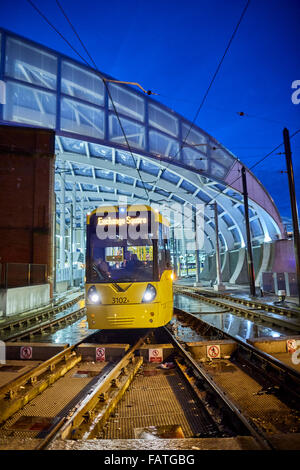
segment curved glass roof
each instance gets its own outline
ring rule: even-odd
[[[220,239],[223,249],[231,249],[245,245],[245,235],[242,191],[240,173],[242,163],[228,150],[213,137],[172,110],[129,86],[112,83],[107,84],[130,146],[129,150],[122,130],[103,82],[96,71],[57,52],[4,30],[0,30],[1,47],[0,66],[0,79],[5,85],[5,104],[0,105],[0,119],[2,123],[12,123],[50,128],[56,130],[56,177],[57,211],[59,216],[61,203],[73,202],[78,210],[76,218],[79,225],[82,211],[91,210],[101,204],[116,203],[122,198],[127,198],[128,203],[141,202],[168,206],[176,204],[182,207],[205,204],[205,244],[204,249],[208,252],[214,249],[214,227],[213,214],[208,205],[216,199],[218,206]],[[251,172],[247,169],[248,192],[250,201],[250,220],[253,239],[261,243],[283,235],[283,227],[276,206],[267,191]]]

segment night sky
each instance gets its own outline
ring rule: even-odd
[[[242,12],[247,0],[154,0],[147,2],[140,0],[112,0],[107,2],[92,0],[60,0],[62,4],[100,70],[120,80],[138,82],[146,89],[159,93],[158,100],[192,121]],[[282,142],[282,133],[284,126],[288,128],[291,134],[300,128],[300,104],[292,104],[292,82],[300,79],[300,0],[252,0],[220,70],[195,123],[216,138],[246,164],[250,168],[261,158]],[[13,0],[1,5],[0,26],[78,59],[76,55],[33,9],[26,0]],[[291,217],[287,177],[281,170],[286,170],[284,155],[272,155],[253,169],[254,174],[260,179],[275,201],[284,220]],[[82,54],[80,45],[54,0],[35,0],[36,4],[42,11]],[[298,204],[300,200],[300,132],[291,140]],[[282,146],[276,153],[284,150]]]

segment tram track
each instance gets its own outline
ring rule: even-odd
[[[196,299],[202,302],[222,308],[233,314],[255,321],[263,322],[267,324],[276,326],[293,331],[296,333],[300,333],[300,328],[299,311],[265,303],[249,299],[245,299],[224,294],[201,290],[198,288],[186,286],[174,286],[174,293],[188,296]]]
[[[70,415],[76,424],[93,416],[93,409],[97,401],[102,401],[110,388],[119,389],[120,382],[124,381],[123,377],[140,366],[142,361],[138,358],[134,358],[134,351],[146,338],[135,339],[135,335],[126,335],[132,344],[124,344],[120,345],[121,357],[130,346],[130,351],[118,360],[111,359],[108,363],[97,363],[89,359],[84,361],[81,353],[80,346],[88,346],[100,341],[103,347],[112,337],[106,332],[97,330],[77,343],[68,347],[54,356],[32,368],[28,371],[0,387],[0,438],[20,435],[29,437],[24,444],[25,448],[42,449],[63,424],[69,423]],[[49,417],[49,408],[56,408],[49,398],[42,398],[48,393],[50,398],[54,391],[48,390],[54,387],[58,388],[55,400],[60,401],[64,404],[58,413]],[[37,402],[41,408],[42,416],[28,415],[31,406],[36,406]],[[76,385],[75,377],[82,379],[83,385],[82,389]],[[63,397],[63,389],[71,398],[70,402]],[[33,420],[28,429],[25,424],[29,419]],[[69,384],[75,385],[75,392],[70,389]],[[42,425],[50,422],[49,429]],[[41,432],[35,431],[41,427]],[[114,347],[119,346],[113,343]]]
[[[56,315],[69,309],[81,301],[83,301],[84,295],[82,294],[66,301],[61,302],[57,305],[51,306],[32,313],[21,315],[17,318],[0,323],[0,339],[5,342],[21,340],[25,338],[31,338],[35,335],[44,331],[53,331],[56,326],[64,325],[64,324],[75,321],[85,315],[85,308],[83,307],[77,309],[64,315],[55,317]]]
[[[229,334],[218,328],[209,324],[192,314],[181,309],[175,308],[174,311],[175,315],[189,327],[195,330],[207,340],[217,344],[223,340],[229,340],[235,346],[231,357],[237,362],[251,369],[253,374],[259,374],[264,381],[270,381],[269,386],[275,385],[280,388],[280,393],[287,400],[291,402],[292,406],[300,407],[300,374],[297,370],[267,353],[256,348],[242,339]]]
[[[97,331],[45,361],[0,388],[0,448],[4,441],[7,448],[54,449],[72,448],[77,443],[83,450],[88,443],[105,449],[105,442],[117,439],[139,439],[141,449],[147,441],[145,435],[153,433],[151,439],[165,441],[164,436],[172,440],[174,447],[183,437],[188,448],[208,448],[211,444],[219,448],[229,442],[233,447],[242,442],[242,448],[271,450],[280,447],[280,435],[295,440],[300,433],[300,373],[275,358],[203,321],[196,316],[175,308],[175,317],[167,327],[143,333],[123,331]],[[198,357],[197,348],[207,344],[218,344],[223,342],[226,347],[234,342],[232,353],[224,352],[219,359],[209,360]],[[186,341],[179,337],[174,326],[177,321],[181,322],[182,328],[190,328],[197,332],[199,341]],[[164,369],[160,364],[149,362],[148,352],[153,348],[163,348],[164,364],[172,365]],[[110,358],[108,353],[104,362],[96,362],[95,349],[100,346],[119,352],[116,356]],[[278,416],[285,414],[287,429],[283,430],[274,420],[277,411]],[[238,379],[236,389],[231,386]],[[245,381],[245,387],[240,377]]]
[[[193,435],[185,436],[202,439],[213,438],[222,439],[235,436],[249,436],[259,449],[268,450],[276,449],[276,443],[272,437],[256,419],[244,410],[240,403],[235,401],[226,390],[222,388],[202,364],[197,361],[187,349],[185,344],[179,341],[168,328],[164,328],[163,341],[169,341],[174,347],[174,362],[175,366],[172,370],[177,387],[181,389],[189,388],[194,398],[189,400],[191,411],[198,417],[191,426],[194,430],[198,428],[199,432]],[[140,366],[142,370],[129,386],[128,393],[129,398],[124,397],[123,403],[118,407],[114,406],[110,409],[106,404],[107,397],[103,399],[100,406],[102,419],[97,422],[97,412],[87,416],[71,432],[70,425],[67,435],[62,433],[58,437],[61,442],[62,437],[83,441],[91,439],[114,439],[133,438],[133,429],[138,423],[146,425],[143,429],[135,427],[134,432],[150,433],[152,427],[159,431],[163,426],[148,425],[152,423],[172,422],[175,413],[170,413],[169,406],[166,401],[169,394],[165,388],[166,397],[156,397],[156,403],[140,403],[148,400],[151,395],[147,388],[148,381],[144,381],[143,376],[149,374],[153,381],[161,373],[171,372],[159,369],[157,365],[153,367],[144,363]],[[291,387],[297,387],[297,393],[285,400],[291,403],[298,403],[299,385],[299,374],[288,370],[284,364],[272,363],[272,367],[280,365],[280,371],[288,372],[295,376],[290,388],[285,387],[284,394],[291,393]],[[250,347],[252,358],[255,353],[263,357],[264,362],[273,360]],[[165,419],[159,418],[155,413],[164,408]],[[255,363],[249,373],[257,372],[257,364]],[[180,421],[181,426],[175,426],[175,428],[182,427],[186,433],[186,426]],[[185,410],[186,415],[193,421],[192,416]],[[145,394],[144,398],[139,397],[139,392]],[[118,411],[109,417],[113,409]],[[180,402],[178,389],[176,395]],[[262,366],[264,373],[268,371]],[[128,409],[128,405],[130,415],[128,420]],[[155,407],[151,412],[150,406]],[[172,381],[171,376],[166,379]],[[181,384],[184,378],[185,384]],[[136,405],[131,405],[132,401]]]

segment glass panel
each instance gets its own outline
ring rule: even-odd
[[[77,102],[69,99],[63,98],[61,101],[61,129],[67,131],[98,138],[104,138],[104,115],[103,111]]]
[[[159,188],[155,189],[155,193],[159,194],[165,197],[169,197],[170,195],[170,193],[162,189],[157,189]]]
[[[250,223],[251,232],[253,237],[262,236],[263,234],[263,230],[259,220],[257,219],[253,220]]]
[[[61,92],[98,105],[104,105],[104,85],[102,80],[96,73],[90,72],[82,68],[68,62],[62,61],[62,73]]]
[[[164,179],[169,182],[175,184],[177,184],[180,178],[179,177],[173,173],[167,170],[163,170],[161,176],[162,179]]]
[[[97,186],[90,184],[82,184],[82,189],[85,191],[90,191],[97,192]]]
[[[101,192],[114,193],[114,189],[110,187],[104,186],[100,186],[100,190]]]
[[[93,175],[92,169],[91,167],[78,164],[73,163],[72,165],[75,175],[87,176],[92,177]]]
[[[113,179],[113,172],[111,172],[107,170],[101,169],[103,170],[95,169],[95,173],[97,178],[100,178],[110,180],[112,181]]]
[[[18,40],[14,39],[8,37],[6,45],[6,74],[20,80],[33,84],[52,89],[56,89],[57,60],[56,57],[41,49],[36,48]]]
[[[207,137],[193,127],[191,129],[191,124],[183,123],[182,123],[182,138],[183,142],[185,142],[190,145],[198,146],[198,149],[202,151],[204,153],[206,153],[207,149]]]
[[[235,228],[229,231],[232,233],[234,240],[235,243],[237,243],[241,241],[240,238],[237,228]]]
[[[234,223],[230,216],[228,214],[224,214],[222,217],[228,227],[230,227],[234,225]]]
[[[123,175],[117,174],[116,181],[122,183],[133,185],[134,183],[134,179],[130,177]]]
[[[241,194],[234,191],[230,189],[227,189],[226,194],[232,197],[233,197],[238,200],[241,201],[243,200],[243,196]]]
[[[214,144],[210,145],[211,150],[210,154],[212,158],[228,169],[232,166],[235,161],[235,159],[225,150],[218,148],[216,148],[217,146],[218,145],[220,146],[220,144],[217,144],[216,143],[216,147],[213,146],[213,145]],[[217,150],[214,150],[215,147]]]
[[[136,167],[136,157],[133,156],[129,153],[118,151],[116,153],[116,163],[120,163],[120,164],[134,168]]]
[[[194,193],[196,190],[198,188],[189,182],[185,180],[184,180],[180,186],[183,189],[189,192]]]
[[[128,90],[124,87],[112,84],[109,85],[110,92],[115,106],[118,112],[129,116],[137,120],[144,121],[144,107],[145,109],[144,99],[140,97],[135,93]],[[114,110],[111,100],[109,96],[109,109]]]
[[[165,132],[174,136],[178,136],[178,119],[167,112],[156,106],[152,104],[149,104],[149,109],[148,113],[149,117],[149,125],[157,128]]]
[[[254,212],[250,207],[248,208],[249,214],[249,218],[254,217],[256,214],[255,210]],[[245,213],[244,205],[240,205],[238,208],[238,209],[242,214],[244,217]]]
[[[132,194],[129,192],[122,190],[117,190],[117,194],[120,195],[124,195],[130,197],[131,197]]]
[[[220,178],[224,178],[227,172],[227,170],[216,163],[212,161],[211,162],[211,173],[213,176],[222,179]]]
[[[85,142],[78,140],[64,137],[60,137],[64,150],[67,151],[84,155],[86,154],[86,151]]]
[[[102,146],[103,145],[89,143],[89,147],[91,156],[105,159],[106,160],[112,160],[112,149]]]
[[[201,199],[204,202],[209,202],[211,201],[211,197],[202,191],[200,189],[199,192],[197,194],[197,198]]]
[[[134,147],[139,148],[144,148],[145,142],[145,131],[144,126],[136,124],[126,119],[120,118],[121,123],[127,139],[129,143],[134,145]],[[126,141],[122,130],[119,124],[117,117],[111,114],[109,117],[109,132],[110,140],[114,142],[126,145]]]
[[[219,235],[219,241],[222,248],[226,246],[225,241],[222,234],[220,232]]]
[[[174,195],[170,198],[173,200],[182,204],[184,204],[185,201],[180,198],[177,196]]]
[[[157,176],[159,172],[159,168],[157,166],[146,160],[143,160],[142,158],[140,165],[140,170],[144,171],[150,174]]]
[[[154,131],[149,131],[149,150],[159,156],[163,155],[163,156],[175,158],[178,160],[180,159],[179,145],[177,141]]]
[[[200,170],[204,170],[206,171],[208,166],[208,162],[207,157],[200,153],[192,149],[187,147],[182,147],[183,162],[186,164]]]
[[[150,191],[153,189],[153,186],[148,183],[137,180],[136,185],[137,187],[145,189],[145,188]]]
[[[34,88],[21,85],[14,83],[7,82],[7,104],[4,105],[4,119],[8,121],[12,121],[31,124],[47,128],[55,128],[56,120],[56,96],[53,94],[34,89]]]
[[[218,183],[215,183],[214,186],[216,188],[221,192],[223,192],[226,188],[226,186],[222,184]]]

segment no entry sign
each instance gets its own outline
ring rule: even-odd
[[[103,347],[99,347],[97,348],[96,349],[96,362],[104,362],[105,360],[105,348]]]
[[[163,360],[163,350],[161,349],[149,349],[149,362],[156,363],[161,363]]]
[[[287,342],[287,351],[290,353],[294,353],[297,349],[297,341],[294,339],[288,339]]]
[[[32,359],[32,347],[28,346],[24,346],[20,348],[20,358],[25,360],[28,359]]]
[[[220,346],[221,345],[210,345],[208,346],[207,347],[207,357],[212,359],[215,358],[219,358],[221,357]]]

